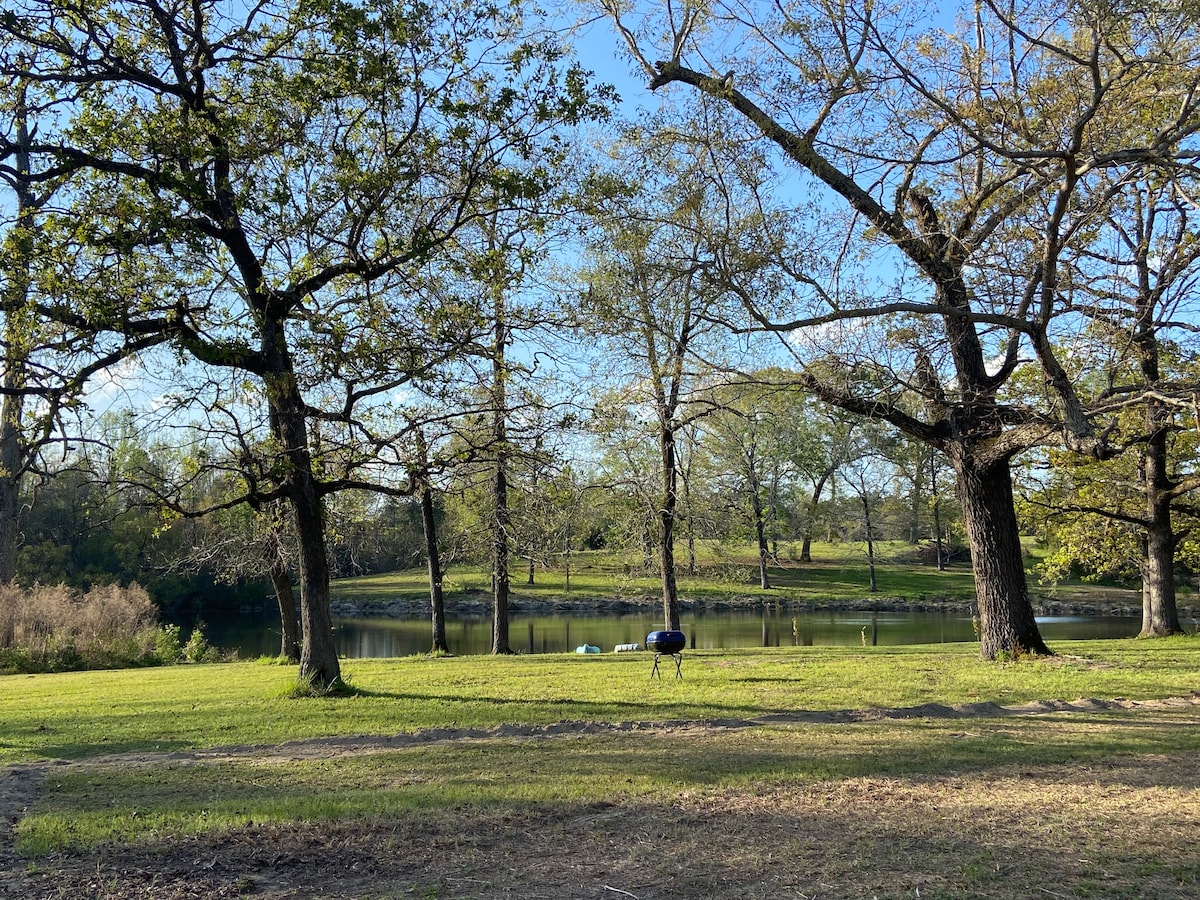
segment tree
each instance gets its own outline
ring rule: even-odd
[[[1051,457],[1056,467],[1037,499],[1057,521],[1057,545],[1046,570],[1056,575],[1078,561],[1095,577],[1140,573],[1143,593],[1142,637],[1169,635],[1182,631],[1176,606],[1176,552],[1190,528],[1176,529],[1175,512],[1192,513],[1186,497],[1200,486],[1200,475],[1195,471],[1194,421],[1195,347],[1187,344],[1194,330],[1193,296],[1200,259],[1200,243],[1195,239],[1190,191],[1180,173],[1171,179],[1149,178],[1124,186],[1121,199],[1097,225],[1098,244],[1074,260],[1074,286],[1092,323],[1088,353],[1111,357],[1111,374],[1101,392],[1114,410],[1111,430],[1115,441],[1126,448],[1123,458],[1100,465]]]
[[[427,441],[423,430],[418,429],[415,436],[416,443],[415,478],[419,485],[418,495],[420,504],[427,570],[430,588],[431,630],[431,653],[450,653],[446,630],[440,543],[438,537],[438,519],[433,486],[431,480],[431,471]]]
[[[200,558],[209,537],[195,520],[176,520],[157,503],[161,481],[178,477],[175,470],[187,465],[185,453],[154,438],[136,419],[124,412],[100,416],[88,423],[88,442],[73,442],[63,458],[46,457],[36,479],[27,479],[22,496],[22,545],[18,559],[18,579],[22,585],[62,583],[85,590],[100,585],[138,586],[146,591],[160,612],[177,621],[193,619],[209,621],[214,606],[235,606],[260,599],[264,585],[261,556],[242,578],[215,553],[220,565]]]
[[[1139,489],[1143,509],[1139,516],[1112,507],[1107,514],[1135,524],[1142,534],[1143,623],[1141,633],[1145,638],[1182,632],[1176,606],[1175,553],[1184,532],[1177,532],[1172,523],[1173,507],[1200,486],[1200,474],[1178,466],[1189,463],[1188,454],[1173,452],[1186,426],[1179,419],[1194,415],[1192,377],[1181,378],[1180,350],[1173,346],[1169,335],[1191,333],[1189,302],[1200,267],[1200,243],[1195,236],[1189,193],[1177,180],[1154,180],[1129,194],[1126,209],[1117,208],[1104,222],[1114,237],[1112,254],[1105,259],[1109,276],[1086,291],[1098,301],[1093,308],[1101,330],[1110,334],[1110,343],[1131,348],[1133,375],[1110,392],[1121,399],[1131,395],[1138,398],[1142,419],[1133,439],[1139,458]]]
[[[945,498],[940,487],[941,482],[939,476],[943,469],[943,461],[939,455],[931,452],[927,456],[929,483],[929,497],[932,531],[936,555],[936,564],[939,571],[945,571],[950,550],[945,547]]]
[[[44,235],[46,214],[65,178],[62,169],[38,167],[32,150],[40,118],[51,120],[59,115],[63,99],[38,90],[35,80],[18,73],[0,95],[0,180],[12,191],[11,219],[5,220],[0,255],[0,314],[3,318],[3,370],[0,386],[0,584],[16,577],[20,538],[20,502],[25,476],[39,468],[39,454],[55,441],[63,440],[64,414],[79,403],[89,378],[120,364],[127,357],[165,340],[164,335],[142,334],[114,341],[99,341],[90,328],[81,329],[73,316],[53,323],[42,321],[46,308],[62,302],[62,297],[44,296],[61,288],[42,261],[51,251]]]
[[[208,0],[184,6],[143,0],[79,7],[68,16],[51,0],[27,0],[2,19],[6,76],[25,77],[75,97],[59,131],[31,144],[29,151],[75,172],[64,244],[82,236],[92,249],[153,270],[161,278],[153,319],[133,304],[113,318],[120,332],[136,327],[172,337],[176,347],[205,366],[255,380],[269,409],[273,485],[259,500],[287,499],[296,536],[302,625],[301,677],[324,689],[341,680],[330,620],[325,498],[334,491],[366,483],[361,455],[357,477],[323,481],[314,458],[314,420],[354,433],[380,399],[418,376],[471,321],[452,310],[420,307],[421,275],[454,234],[478,215],[477,198],[520,204],[546,187],[543,170],[528,176],[515,164],[562,154],[553,134],[561,124],[597,112],[581,71],[560,72],[561,49],[550,40],[524,39],[520,11],[487,5],[357,6],[331,2],[258,4],[234,11]],[[313,387],[327,401],[340,386],[341,405],[318,406]]]
[[[861,533],[866,544],[870,592],[875,593],[878,589],[876,566],[877,558],[875,542],[881,533],[880,508],[890,485],[894,482],[895,466],[891,459],[896,441],[893,435],[883,432],[877,426],[857,429],[851,447],[847,449],[844,460],[838,471],[838,477],[849,488],[861,511],[859,522]]]
[[[550,433],[537,438],[534,445],[514,461],[512,485],[516,493],[512,522],[515,554],[526,561],[526,585],[535,585],[537,567],[549,565],[559,556],[570,551],[570,544],[579,510],[575,509],[582,496],[582,489],[569,465],[562,460],[550,442],[556,436]]]
[[[976,578],[984,659],[1011,652],[1047,653],[1028,596],[1013,500],[1011,459],[1027,447],[1055,439],[1073,451],[1102,458],[1113,452],[1092,419],[1079,380],[1060,356],[1065,339],[1083,324],[1069,301],[1068,256],[1092,243],[1095,223],[1112,205],[1115,185],[1150,170],[1165,170],[1190,158],[1200,118],[1200,79],[1193,19],[1178,7],[1056,4],[1012,7],[983,0],[952,30],[944,26],[946,12],[921,22],[911,8],[814,3],[760,7],[724,3],[668,9],[664,18],[634,24],[619,3],[604,4],[654,90],[684,85],[705,105],[715,103],[735,113],[746,139],[766,144],[800,169],[793,190],[818,198],[827,225],[842,215],[841,250],[831,258],[786,256],[763,262],[783,274],[770,283],[712,267],[727,289],[737,291],[759,328],[811,338],[798,356],[800,385],[844,410],[883,420],[943,453],[953,467]],[[1023,368],[1036,368],[1045,401],[1005,395],[1005,385]],[[652,51],[640,35],[668,34],[671,45]],[[844,335],[837,353],[825,339],[836,326]],[[787,316],[793,300],[801,315]]]
[[[712,147],[701,140],[679,150],[680,161],[672,161],[670,143],[659,146],[626,145],[625,152],[643,158],[628,160],[639,168],[640,184],[618,189],[598,212],[595,233],[589,250],[590,262],[583,276],[587,284],[582,313],[585,330],[608,344],[615,358],[635,367],[622,375],[623,404],[646,407],[651,418],[658,451],[658,495],[653,503],[664,618],[667,629],[680,628],[675,556],[676,525],[679,512],[679,438],[700,411],[689,406],[704,383],[697,365],[704,369],[703,356],[718,351],[711,317],[725,296],[701,278],[701,262],[727,241],[729,231],[738,229],[734,184],[711,167]],[[711,225],[706,213],[713,204],[722,211],[719,225]]]
[[[173,523],[172,531],[185,530],[179,550],[168,561],[169,568],[178,571],[210,571],[218,581],[228,584],[266,578],[274,595],[280,618],[280,657],[298,664],[304,642],[293,583],[294,540],[287,526],[286,511],[278,500],[256,510],[243,503],[196,518],[182,518]],[[230,485],[234,492],[239,487]]]
[[[482,461],[488,483],[486,497],[478,505],[487,515],[486,529],[493,596],[493,654],[512,653],[509,636],[510,558],[519,545],[514,509],[514,469],[541,462],[543,437],[553,428],[548,403],[537,387],[535,335],[558,323],[560,317],[551,312],[534,283],[538,266],[546,261],[548,241],[558,230],[556,221],[571,202],[568,192],[550,192],[532,199],[519,210],[494,210],[457,236],[458,268],[466,289],[475,291],[485,298],[487,330],[461,368],[471,380],[464,394],[480,398],[478,408],[461,410],[468,473]]]
[[[572,554],[586,539],[589,533],[595,534],[600,527],[595,504],[589,500],[606,487],[582,478],[568,465],[555,473],[552,479],[542,482],[539,501],[533,510],[541,521],[540,533],[548,551],[562,560],[564,575],[564,591],[571,592]]]
[[[600,493],[601,520],[605,523],[602,535],[604,546],[612,550],[639,551],[643,554],[643,567],[648,571],[656,571],[655,540],[659,491],[662,481],[655,423],[648,423],[621,393],[611,391],[595,399],[588,427],[602,448],[594,481],[607,488]]]
[[[774,376],[777,385],[772,397],[788,411],[778,418],[786,430],[782,435],[781,450],[798,483],[804,483],[806,495],[801,516],[801,563],[812,563],[811,546],[825,490],[832,484],[837,472],[847,460],[854,445],[853,437],[859,422],[835,407],[830,407],[805,394],[783,390],[783,373],[777,371]]]
[[[768,540],[779,514],[781,484],[786,470],[791,475],[792,438],[797,434],[796,407],[788,401],[799,396],[790,389],[779,390],[762,383],[734,381],[711,390],[706,400],[712,409],[700,420],[701,446],[708,452],[719,481],[724,474],[747,513],[757,552],[760,588],[771,589],[768,568],[772,555]]]
[[[20,389],[24,387],[29,342],[21,327],[22,316],[29,299],[33,269],[35,217],[45,198],[37,195],[28,149],[31,140],[26,85],[19,81],[15,86],[13,117],[14,134],[9,142],[13,164],[0,170],[0,174],[16,195],[16,214],[6,234],[3,271],[6,276],[1,304],[4,315],[4,349],[3,396],[0,400],[0,583],[8,583],[15,579],[19,541],[19,503],[22,477],[32,457],[26,442],[24,426],[25,396]]]
[[[508,395],[509,370],[506,360],[506,349],[510,339],[508,318],[505,300],[507,286],[503,277],[494,279],[490,287],[494,332],[490,350],[491,365],[490,446],[492,452],[491,529],[492,542],[491,550],[493,604],[493,654],[512,654],[509,637],[509,592],[510,586],[509,563],[511,523],[508,493],[508,472],[511,453],[508,431],[509,404]]]

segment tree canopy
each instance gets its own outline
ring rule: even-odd
[[[1032,487],[1064,515],[1102,514],[1131,530],[1146,590],[1145,634],[1177,631],[1172,580],[1196,479],[1189,430],[1194,422],[1200,36],[1193,7],[974,2],[953,13],[898,4],[597,4],[658,107],[625,109],[574,58],[561,22],[522,4],[274,2],[235,7],[212,0],[16,0],[0,16],[0,177],[7,189],[3,237],[4,409],[0,411],[0,579],[12,578],[24,475],[52,471],[38,451],[61,440],[64,466],[175,523],[207,513],[252,556],[265,552],[280,596],[290,566],[300,582],[301,676],[327,688],[341,678],[330,635],[329,582],[335,571],[401,556],[343,542],[367,521],[392,522],[407,546],[437,555],[438,502],[451,506],[448,521],[486,532],[497,590],[497,649],[506,649],[507,560],[605,542],[640,544],[662,580],[665,624],[678,626],[675,542],[744,531],[756,541],[762,587],[782,532],[807,540],[819,515],[831,524],[860,437],[875,455],[857,470],[855,496],[869,536],[886,527],[872,504],[906,504],[907,540],[943,539],[942,512],[959,516],[978,584],[983,656],[1045,651],[1027,586],[1012,471],[1041,448],[1062,470]],[[81,444],[120,450],[85,408],[88,379],[131,361],[171,387],[143,400],[141,464],[95,471]],[[957,504],[940,505],[939,460],[953,470]],[[1140,483],[1136,491],[1084,494],[1117,478]],[[1078,564],[1062,531],[1062,566]]]

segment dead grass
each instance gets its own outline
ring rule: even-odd
[[[37,585],[28,590],[11,583],[0,585],[0,671],[51,671],[119,666],[144,663],[154,656],[159,635],[157,610],[146,591],[139,586],[98,585],[83,593],[62,584],[50,586]]]

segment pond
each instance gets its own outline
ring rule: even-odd
[[[960,613],[829,611],[798,613],[760,608],[753,610],[687,611],[681,623],[692,649],[794,646],[848,646],[962,642],[976,640],[971,617]],[[586,643],[610,653],[617,644],[643,643],[648,632],[663,627],[653,611],[629,615],[511,615],[510,645],[520,653],[570,652]],[[428,652],[432,639],[429,618],[396,619],[367,618],[363,619],[334,619],[338,654],[346,658],[399,657]],[[277,654],[279,647],[279,620],[266,609],[205,629],[210,642],[226,649],[237,649],[242,659]],[[1041,632],[1046,641],[1133,637],[1140,631],[1141,618],[1124,616],[1049,616],[1037,618]],[[452,652],[460,655],[489,653],[491,648],[491,619],[486,617],[447,617],[447,634]]]

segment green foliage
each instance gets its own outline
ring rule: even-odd
[[[138,583],[144,587],[160,609],[192,611],[220,599],[236,604],[247,594],[262,596],[262,585],[248,581],[221,584],[219,574],[210,566],[199,566],[191,573],[171,565],[191,549],[190,523],[182,522],[166,528],[161,514],[123,486],[104,455],[72,459],[73,465],[58,472],[44,484],[31,486],[24,498],[27,507],[22,517],[23,542],[18,561],[18,580],[26,585],[62,582],[80,590],[94,585]],[[166,488],[164,481],[145,481],[148,489]],[[153,451],[161,457],[169,452],[160,446]]]
[[[334,577],[345,577],[406,569],[422,564],[424,549],[420,509],[417,503],[374,496],[366,492],[348,492],[330,498],[327,508],[331,561]]]
[[[426,392],[477,339],[473,289],[459,284],[475,257],[461,251],[479,237],[478,223],[501,216],[522,244],[561,209],[561,178],[573,155],[569,127],[606,115],[612,95],[570,64],[539,11],[517,3],[262,3],[232,17],[213,4],[153,9],[104,0],[61,14],[54,0],[31,0],[2,24],[6,59],[50,94],[67,91],[71,101],[40,122],[39,162],[69,171],[72,188],[42,229],[54,245],[42,288],[49,297],[70,298],[69,308],[50,310],[122,348],[167,339],[178,356],[180,381],[162,420],[184,418],[192,407],[205,428],[228,437],[229,452],[215,463],[268,495],[284,481],[313,489],[288,491],[303,537],[300,553],[324,558],[327,520],[321,498],[354,484],[401,493],[404,475],[391,450],[410,429],[409,409],[395,395]],[[144,573],[155,568],[159,540],[179,541],[165,556],[175,563],[189,548],[166,514],[150,528],[141,508],[159,508],[159,494],[195,512],[186,490],[197,483],[186,465],[156,466],[162,460],[124,427],[104,443],[111,452],[101,482],[126,494],[89,541],[100,562],[46,550],[30,559],[39,570],[58,563],[81,581],[107,581],[113,559]],[[246,421],[254,400],[270,406],[270,423]],[[321,604],[327,587],[322,577],[303,598]],[[335,673],[337,660],[327,648],[314,666]],[[239,380],[251,380],[257,397],[240,396]],[[336,550],[357,551],[353,533]],[[533,257],[518,254],[515,272]]]
[[[156,640],[155,655],[159,661],[165,664],[171,664],[179,661],[184,656],[184,651],[181,645],[181,632],[178,625],[166,624],[158,629]]]
[[[1097,515],[1076,515],[1055,529],[1053,542],[1036,568],[1043,583],[1054,583],[1071,578],[1079,578],[1086,582],[1115,581],[1121,583],[1135,583],[1140,573],[1139,562],[1140,532],[1136,527]]]
[[[190,662],[196,663],[207,662],[217,662],[220,658],[219,650],[209,645],[203,631],[203,626],[198,624],[192,631],[186,644],[182,649],[182,655]]]
[[[258,328],[268,310],[300,364],[279,381],[301,385],[311,406],[332,402],[310,442],[321,478],[378,471],[355,434],[335,433],[343,399],[367,397],[386,425],[403,433],[410,410],[379,399],[407,389],[437,399],[435,369],[471,349],[488,323],[479,284],[511,284],[542,252],[529,247],[562,209],[573,146],[560,126],[607,118],[612,92],[595,86],[521,4],[264,3],[237,25],[201,3],[181,28],[128,3],[83,4],[65,19],[51,0],[30,0],[2,21],[13,67],[27,57],[48,102],[58,88],[73,100],[42,123],[47,166],[56,161],[52,148],[71,145],[71,188],[35,235],[47,248],[38,288],[103,336],[185,321],[196,333],[171,332],[178,352],[193,351],[261,391]],[[648,477],[657,456],[637,393],[656,380],[655,411],[680,437],[680,468],[697,467],[679,511],[690,535],[742,542],[748,498],[769,508],[754,515],[784,539],[808,533],[817,519],[851,534],[844,504],[809,499],[840,464],[851,427],[825,415],[780,371],[780,386],[713,390],[717,377],[677,352],[690,343],[717,361],[744,309],[726,292],[826,306],[840,315],[883,296],[919,297],[928,283],[851,287],[859,233],[785,246],[784,230],[803,231],[808,211],[772,206],[768,157],[708,106],[703,119],[647,119],[610,147],[632,177],[593,173],[588,204],[608,214],[595,234],[588,301],[576,317],[623,353],[639,342],[631,371],[598,413],[606,489],[531,466],[514,473],[513,547],[545,567],[586,545],[628,549],[620,588],[640,589],[660,491]],[[739,84],[794,99],[786,65],[802,59],[803,105],[844,111],[812,123],[849,180],[883,158],[906,160],[927,127],[922,184],[965,255],[972,309],[1009,314],[1013,297],[1058,283],[1074,311],[1101,300],[1131,264],[1107,265],[1100,224],[1139,204],[1138,165],[1108,181],[1105,168],[1152,145],[1159,163],[1195,99],[1185,85],[1196,47],[1191,27],[1151,34],[1148,23],[1113,7],[1088,20],[1074,7],[1046,20],[1046,41],[1023,45],[1008,94],[984,90],[1005,23],[983,13],[975,57],[943,28],[863,55],[862,72],[845,73],[839,23],[798,15],[766,52],[809,41]],[[23,583],[143,584],[160,607],[197,607],[226,592],[214,566],[186,578],[176,569],[200,527],[154,508],[155,495],[204,471],[199,458],[147,440],[129,416],[100,421],[102,451],[40,487],[24,523]],[[925,321],[897,311],[880,322],[880,343],[846,332],[861,348],[823,347],[809,374],[850,391],[877,414],[913,416],[969,386],[947,368],[948,341]],[[343,494],[326,502],[330,555],[338,575],[413,567],[422,552],[414,505]],[[1127,578],[1137,573],[1137,529],[1074,510],[1055,527],[1042,571],[1049,577]],[[933,459],[896,445],[889,451],[911,484],[883,505],[911,541],[926,526],[921,485]],[[1039,258],[1048,185],[1083,183],[1061,202],[1066,251],[1055,279],[1024,261]],[[1116,483],[1136,483],[1136,473],[1110,465],[1062,489],[1076,506],[1121,506]],[[881,238],[932,241],[902,209],[867,214],[881,193],[874,181],[855,207]],[[451,510],[462,548],[485,544],[486,506],[469,484]],[[180,634],[158,634],[153,655],[161,661],[208,659],[211,651],[199,630],[182,646]],[[1059,382],[1023,365],[999,396],[1019,408]],[[247,441],[260,456],[238,482],[275,483],[287,469],[272,441]],[[464,222],[495,221],[507,219],[522,246],[496,248]],[[86,663],[74,637],[47,639],[44,651],[60,669]],[[1065,365],[1083,390],[1116,384],[1076,352]],[[1126,312],[1080,330],[1116,355]],[[815,567],[784,579],[805,590],[843,579]],[[700,594],[729,588],[730,579],[711,569],[684,589]],[[128,635],[111,637],[107,659],[137,658],[139,642]],[[684,451],[685,424],[715,409],[700,440]],[[27,259],[35,233],[22,226],[5,236]],[[1093,94],[1089,48],[1110,83],[1102,97]],[[932,66],[946,95],[913,89]],[[219,538],[253,530],[231,517],[213,528]],[[886,37],[888,10],[878,10],[884,29],[862,35],[865,47]],[[913,74],[869,69],[907,59]],[[784,275],[769,273],[771,256],[788,263]],[[204,414],[231,411],[204,396]],[[922,387],[919,363],[938,369]],[[821,257],[831,253],[844,261],[826,270]]]

